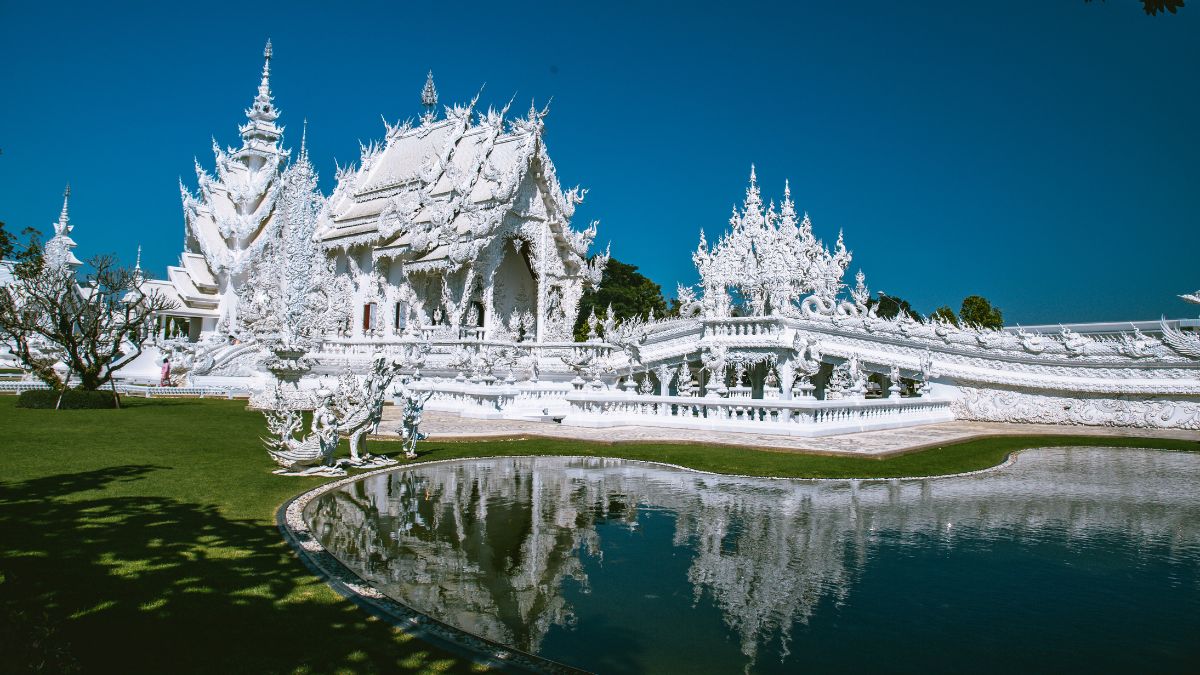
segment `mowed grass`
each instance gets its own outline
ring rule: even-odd
[[[466,672],[478,669],[469,661],[440,651],[373,619],[309,574],[280,538],[273,516],[282,502],[326,480],[276,477],[259,439],[266,433],[260,414],[245,410],[244,402],[217,400],[127,400],[123,410],[56,411],[15,409],[15,397],[0,397],[0,644],[1,671],[21,672],[42,664],[47,673],[75,667],[85,672]],[[591,444],[542,439],[469,443],[422,443],[420,461],[502,455],[587,455],[661,461],[714,472],[801,477],[895,477],[954,473],[992,467],[1020,448],[1062,445],[1136,446],[1181,450],[1200,450],[1195,442],[1147,439],[1104,439],[1064,436],[985,439],[912,453],[884,460],[804,455],[736,448],[657,444]],[[372,442],[371,451],[398,455],[399,445]]]

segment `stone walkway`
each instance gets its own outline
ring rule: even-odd
[[[539,438],[555,438],[604,443],[649,442],[742,446],[786,452],[871,456],[883,456],[975,438],[1003,435],[1061,434],[1107,437],[1157,437],[1200,441],[1200,431],[1135,429],[1099,427],[993,423],[957,421],[898,429],[854,433],[814,438],[631,426],[596,429],[561,425],[556,423],[462,418],[452,413],[428,411],[423,414],[422,431],[429,434],[430,440],[457,441]],[[399,424],[401,409],[394,406],[386,406],[378,436],[395,438]]]

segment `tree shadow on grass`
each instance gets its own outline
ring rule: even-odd
[[[138,480],[162,468],[150,465],[126,465],[79,473],[69,473],[0,485],[0,654],[5,654],[1,671],[70,671],[76,663],[83,671],[144,672],[366,672],[420,670],[466,670],[470,665],[401,634],[333,595],[321,582],[309,575],[272,526],[226,518],[215,507],[159,497],[104,497],[105,486]]]

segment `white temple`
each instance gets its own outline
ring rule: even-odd
[[[334,335],[353,338],[399,337],[411,324],[442,327],[497,339],[569,340],[584,285],[598,283],[607,256],[586,257],[596,231],[595,223],[580,232],[569,223],[583,192],[562,189],[542,138],[545,112],[531,108],[527,116],[508,120],[507,110],[478,112],[474,105],[446,107],[444,116],[436,115],[437,97],[431,73],[421,97],[426,111],[417,125],[407,122],[387,126],[384,140],[363,146],[359,164],[338,170],[337,187],[316,215],[314,238],[320,253],[332,261],[336,275],[329,290],[340,298]],[[281,236],[280,205],[281,177],[289,161],[270,88],[271,45],[268,41],[259,89],[240,129],[242,148],[223,150],[215,146],[216,176],[197,165],[198,195],[182,187],[187,236],[179,267],[169,268],[168,279],[195,341],[213,334],[246,339],[238,296],[265,254]]]
[[[1200,336],[1178,321],[1098,330],[991,330],[927,319],[877,317],[862,271],[851,288],[843,280],[852,258],[840,232],[830,247],[797,208],[785,181],[779,206],[765,202],[753,168],[743,204],[711,247],[702,231],[694,255],[699,284],[678,289],[683,311],[673,318],[590,321],[587,341],[571,341],[583,289],[599,283],[608,254],[588,255],[597,226],[573,229],[570,220],[584,192],[561,187],[543,140],[545,110],[509,119],[508,109],[477,111],[475,102],[438,109],[431,73],[420,96],[426,112],[414,123],[387,124],[383,140],[364,145],[357,165],[339,169],[333,194],[320,193],[303,134],[296,156],[282,146],[283,131],[270,89],[271,46],[268,41],[261,80],[241,130],[241,148],[215,149],[215,175],[197,165],[198,193],[182,187],[187,247],[165,278],[144,281],[178,303],[158,324],[159,347],[122,371],[127,378],[158,378],[155,363],[168,353],[177,372],[194,386],[246,381],[261,391],[282,362],[304,388],[347,372],[366,372],[377,353],[404,359],[432,408],[483,418],[551,419],[582,426],[643,425],[815,436],[958,419],[1200,429]],[[72,260],[66,204],[49,247]]]

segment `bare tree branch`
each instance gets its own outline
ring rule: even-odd
[[[67,266],[57,267],[46,265],[35,242],[19,256],[12,284],[0,289],[0,339],[8,343],[14,355],[41,380],[58,390],[65,389],[65,384],[53,368],[59,360],[76,376],[84,389],[94,390],[111,381],[117,369],[141,353],[148,321],[175,307],[174,302],[157,292],[144,293],[139,286],[140,280],[133,270],[120,267],[112,256],[97,256],[89,260],[90,272],[80,284],[75,271]]]

